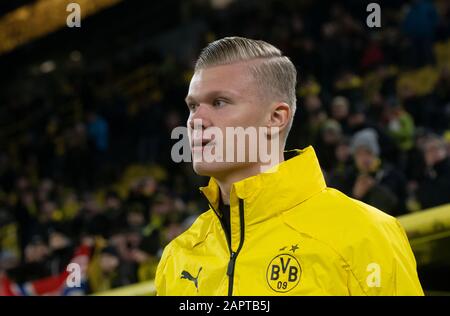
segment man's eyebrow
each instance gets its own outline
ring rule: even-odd
[[[234,98],[239,96],[237,94],[230,91],[216,90],[212,91],[206,94],[207,99],[208,98],[215,97],[222,95],[227,98]],[[193,96],[189,95],[187,95],[185,99],[186,104],[187,103],[191,102],[195,102],[195,98]]]

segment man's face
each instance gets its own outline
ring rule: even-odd
[[[205,162],[203,158],[198,161],[194,158],[193,167],[195,172],[201,175],[218,176],[240,168],[248,168],[253,162],[249,162],[249,147],[247,142],[245,147],[245,162],[237,162],[237,154],[238,146],[237,137],[233,142],[226,137],[226,127],[267,127],[270,116],[270,108],[268,103],[258,91],[258,86],[245,63],[232,63],[234,64],[223,65],[201,69],[196,71],[190,83],[188,95],[186,101],[190,111],[188,122],[189,137],[193,155],[205,155],[206,151],[215,155],[217,150],[223,152],[223,162]],[[214,136],[205,135],[215,129],[220,130],[223,136],[223,142],[216,141]],[[193,133],[194,120],[202,119],[201,134]],[[226,152],[233,150],[235,154],[232,162],[226,161]],[[200,138],[204,142],[197,147],[194,140]]]
[[[348,115],[348,107],[346,104],[340,103],[339,102],[337,103],[332,104],[332,110],[331,108],[332,116],[332,117],[339,121],[345,119]]]
[[[432,167],[437,163],[443,160],[446,156],[446,152],[445,147],[441,146],[440,146],[439,142],[433,140],[425,143],[424,148],[424,155],[426,164],[428,167]]]
[[[355,162],[360,172],[370,172],[376,158],[376,157],[372,152],[367,149],[363,147],[360,147],[356,149],[354,156]]]
[[[118,257],[107,253],[102,253],[100,257],[100,266],[101,270],[105,273],[110,273],[114,272],[117,268],[119,264],[119,260]]]

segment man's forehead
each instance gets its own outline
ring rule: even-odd
[[[250,74],[246,65],[239,63],[231,64],[209,67],[200,69],[195,72],[190,82],[188,97],[193,97],[199,93],[207,93],[215,91],[227,92],[237,94],[242,93],[243,90],[248,90],[253,83],[254,85],[254,79]]]

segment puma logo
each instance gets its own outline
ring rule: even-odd
[[[181,279],[186,279],[193,282],[198,292],[198,278],[200,273],[202,269],[202,267],[200,267],[196,277],[195,278],[187,271],[183,270],[181,273]]]

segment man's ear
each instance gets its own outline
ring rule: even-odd
[[[268,125],[269,131],[271,127],[278,127],[281,134],[288,127],[289,121],[292,114],[291,113],[291,109],[289,105],[287,103],[283,102],[278,102],[271,105],[271,107],[270,116],[268,120]]]

